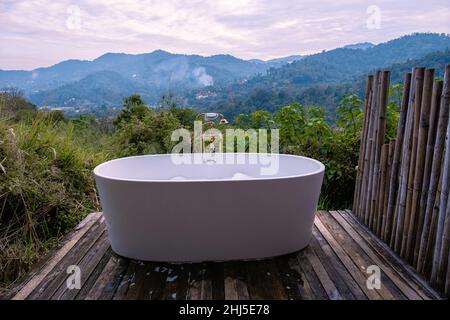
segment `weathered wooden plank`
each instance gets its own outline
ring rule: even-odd
[[[165,279],[162,285],[162,292],[161,299],[166,300],[174,300],[178,299],[177,294],[179,284],[180,286],[184,285],[187,289],[187,279],[183,282],[180,281],[180,274],[184,272],[184,267],[181,271],[181,265],[173,264],[167,264],[167,274]],[[183,294],[183,295],[187,294],[185,289]],[[205,269],[208,271],[208,268]]]
[[[303,271],[303,273],[307,280],[313,293],[315,300],[328,300],[329,297],[318,276],[313,268],[304,251],[304,250],[297,253],[297,259],[299,264],[299,268]]]
[[[85,300],[88,294],[97,280],[100,276],[113,254],[112,250],[110,246],[108,246],[108,248],[103,256],[100,261],[90,275],[82,287],[77,293],[75,297],[76,300]]]
[[[350,211],[340,211],[341,215],[346,221],[378,254],[381,257],[400,275],[402,276],[407,284],[415,289],[418,294],[424,299],[430,299],[428,298],[439,299],[440,297],[438,293],[433,289],[431,287],[414,269],[403,260],[385,243],[381,241],[363,224],[354,217]]]
[[[212,284],[212,296],[213,300],[223,300],[225,299],[224,288],[224,267],[223,263],[211,263],[208,269],[211,278]]]
[[[189,284],[189,265],[187,264],[182,264],[177,266],[177,278],[175,279],[176,285],[176,299],[179,300],[185,300],[187,299]]]
[[[312,247],[307,247],[304,251],[305,255],[310,263],[312,268],[321,284],[327,295],[330,300],[342,300],[342,297],[335,285],[333,280],[331,279],[326,270],[315,253]]]
[[[172,269],[170,269],[170,265],[165,263],[159,263],[147,262],[142,273],[143,278],[143,282],[137,294],[139,299],[148,300],[153,300],[174,299],[178,298],[177,295],[173,296],[176,291],[173,287],[172,283],[178,279],[178,275],[174,274]],[[169,287],[168,285],[166,289],[167,282],[169,282]],[[184,298],[180,294],[180,299]],[[187,279],[185,285],[187,286]]]
[[[304,253],[305,252],[300,252],[297,257],[299,263],[299,267],[303,272],[303,273],[306,278],[313,293],[314,300],[329,300],[329,297],[325,289],[321,283],[320,279],[313,268],[310,262]]]
[[[365,252],[372,260],[374,264],[378,265],[380,268],[401,291],[408,299],[422,299],[420,295],[414,290],[408,284],[403,278],[394,271],[391,265],[389,265],[379,257],[367,243],[365,239],[358,234],[347,222],[341,215],[339,212],[334,211],[330,211],[331,215],[335,220],[348,234]]]
[[[343,249],[358,268],[367,281],[369,274],[366,273],[369,266],[375,265],[375,262],[361,249],[360,244],[353,240],[343,228],[339,226],[328,212],[320,212],[319,218],[325,227],[332,233],[335,240]],[[383,297],[381,298],[391,300],[394,299],[404,299],[404,297],[398,290],[388,277],[381,273],[382,279],[382,284],[380,289],[373,290],[371,291],[376,291]],[[385,271],[380,267],[381,270]]]
[[[379,300],[383,298],[377,291],[368,289],[366,285],[367,277],[363,274],[364,270],[361,267],[355,264],[353,260],[349,257],[345,251],[321,221],[320,219],[315,219],[315,224],[317,228],[330,245],[346,268],[351,275],[365,294],[370,299]]]
[[[85,285],[91,274],[95,268],[100,262],[102,258],[107,251],[110,247],[107,237],[106,231],[104,231],[98,240],[94,244],[82,259],[77,265],[80,269],[80,275],[81,289]],[[73,300],[80,290],[74,289],[70,290],[67,288],[66,281],[69,276],[67,273],[63,283],[60,287],[50,299],[63,300]]]
[[[206,263],[196,263],[191,265],[190,276],[188,295],[188,300],[212,300],[212,290],[211,279],[205,278],[206,270]]]
[[[322,248],[320,244],[314,236],[311,241],[310,247],[311,247],[325,269],[327,273],[333,281],[339,293],[343,299],[348,300],[360,299],[365,300],[367,298],[353,279],[349,274],[338,258],[330,247],[326,245],[325,252]],[[326,243],[325,239],[321,240]],[[346,277],[342,276],[344,273]]]
[[[120,282],[117,287],[112,297],[113,300],[123,300],[125,299],[128,292],[129,288],[135,285],[135,281],[136,273],[138,269],[139,265],[139,261],[135,260],[130,260],[128,264],[126,269],[120,278]]]
[[[270,299],[275,300],[288,299],[281,281],[279,278],[276,266],[270,258],[266,260],[254,261],[246,261],[245,265],[247,273],[247,283],[249,294],[251,299],[260,300]]]
[[[360,287],[358,283],[353,277],[336,253],[325,238],[321,233],[315,225],[313,228],[313,236],[312,243],[317,242],[317,246],[320,247],[326,258],[323,258],[322,261],[328,260],[332,267],[327,269],[331,271],[333,267],[339,275],[347,286],[354,298],[358,300],[367,300],[368,298],[364,291]],[[341,292],[345,292],[345,291],[341,289]],[[320,252],[317,249],[316,252]],[[327,266],[327,264],[324,265]]]
[[[113,253],[104,268],[99,275],[89,292],[85,298],[87,300],[110,300],[113,296],[117,289],[127,269],[129,262],[129,260],[123,258]]]
[[[51,297],[66,279],[67,273],[67,268],[72,265],[77,265],[92,246],[102,234],[105,229],[104,219],[103,217],[94,223],[94,225],[89,230],[65,256],[57,264],[51,271],[28,296],[27,299],[50,299]]]
[[[30,272],[30,273],[22,283],[9,292],[10,297],[14,300],[21,300],[26,299],[31,292],[37,287],[52,270],[64,257],[78,242],[100,218],[103,215],[99,212],[94,212],[87,216],[64,238],[59,246],[42,260],[43,263],[41,267],[35,267],[35,271]]]
[[[312,292],[307,293],[304,291],[311,288],[305,289],[302,277],[300,273],[296,269],[291,267],[292,266],[298,264],[295,252],[292,254],[284,255],[276,258],[275,261],[278,272],[278,275],[287,296],[287,300],[304,300],[306,296],[312,297]]]
[[[123,297],[123,299],[128,300],[134,300],[143,299],[146,293],[144,292],[145,290],[146,279],[150,274],[151,268],[154,266],[150,263],[145,263],[141,261],[134,261],[133,275],[128,286],[128,288]]]
[[[310,283],[309,282],[295,255],[294,255],[289,258],[288,263],[290,271],[289,271],[282,275],[282,279],[284,279],[284,284],[289,278],[289,281],[285,288],[288,293],[288,295],[293,293],[290,291],[297,291],[300,295],[302,300],[312,300],[316,299]],[[292,286],[289,283],[291,281],[292,276],[294,276],[295,281]]]
[[[246,275],[243,267],[242,262],[234,261],[229,262],[224,262],[224,290],[225,300],[249,300],[249,295],[248,290],[246,282]]]

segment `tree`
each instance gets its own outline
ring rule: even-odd
[[[119,127],[130,121],[132,117],[136,117],[137,119],[142,120],[152,112],[149,108],[144,102],[139,95],[134,94],[124,99],[123,104],[123,110],[113,122],[115,126]]]

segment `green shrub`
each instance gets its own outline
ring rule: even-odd
[[[319,206],[322,209],[340,209],[349,208],[352,204],[359,150],[360,140],[364,117],[362,109],[363,101],[357,95],[347,94],[337,109],[337,125],[334,126],[327,121],[327,117],[323,108],[312,106],[305,107],[297,103],[284,107],[272,114],[266,111],[257,111],[251,114],[242,114],[236,117],[236,126],[246,129],[251,128],[278,128],[280,133],[280,153],[285,153],[305,156],[320,160],[326,167]],[[399,102],[401,98],[401,87],[393,85],[390,95],[390,100],[387,111],[387,138],[395,137],[399,113]]]

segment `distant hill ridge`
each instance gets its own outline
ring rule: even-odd
[[[230,117],[242,112],[249,112],[260,109],[273,110],[295,101],[316,102],[323,102],[323,106],[329,109],[336,106],[335,95],[341,97],[341,92],[337,93],[335,88],[343,84],[350,83],[356,79],[365,78],[368,73],[381,68],[388,68],[396,64],[405,63],[409,60],[418,60],[429,54],[440,52],[441,57],[445,58],[450,47],[450,36],[443,34],[435,34],[426,33],[405,36],[361,50],[339,48],[305,57],[301,60],[275,68],[269,69],[266,74],[255,76],[243,84],[237,83],[214,87],[215,97],[196,102],[192,96],[188,104],[197,105],[202,109],[219,109]],[[326,93],[322,91],[324,87],[328,88]],[[314,100],[314,93],[318,95]],[[326,94],[327,99],[323,99]]]
[[[376,45],[365,42],[351,45],[307,56],[298,55],[265,61],[259,60],[243,60],[226,54],[209,56],[174,54],[161,50],[141,54],[107,53],[91,61],[81,60],[67,60],[47,68],[40,68],[30,71],[0,71],[0,88],[11,86],[21,88],[34,104],[60,107],[86,105],[94,107],[120,105],[123,97],[135,93],[141,94],[148,104],[157,104],[163,94],[170,93],[174,94],[182,104],[196,106],[205,109],[228,108],[236,109],[241,108],[273,108],[276,103],[286,100],[282,97],[273,97],[278,93],[290,96],[312,86],[347,82],[374,69],[405,62],[409,59],[419,59],[432,52],[443,51],[450,47],[450,36],[443,34],[413,34]],[[215,93],[200,101],[196,97],[198,91],[205,89]]]

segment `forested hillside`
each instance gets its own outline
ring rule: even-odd
[[[162,95],[171,95],[181,105],[206,110],[221,111],[231,118],[240,113],[261,109],[273,111],[282,106],[297,101],[324,106],[333,115],[336,104],[349,89],[360,90],[362,86],[359,80],[362,75],[379,68],[392,67],[394,74],[393,80],[398,80],[395,74],[401,74],[412,65],[424,65],[442,70],[442,64],[450,47],[450,36],[442,34],[413,34],[376,45],[365,43],[356,44],[304,57],[298,55],[266,61],[258,60],[242,60],[229,55],[218,55],[207,57],[192,55],[173,54],[160,50],[150,53],[134,55],[128,54],[108,53],[92,61],[68,60],[48,68],[41,68],[31,71],[0,71],[0,88],[9,87],[20,88],[33,103],[39,106],[82,108],[78,111],[99,114],[99,110],[106,110],[106,115],[110,107],[120,107],[123,98],[132,94],[139,94],[147,104],[155,106],[160,104]]]
[[[240,113],[246,113],[261,109],[273,111],[284,105],[297,101],[307,105],[319,105],[324,107],[333,120],[336,107],[345,94],[350,93],[362,94],[365,85],[366,73],[372,73],[378,69],[388,69],[392,71],[391,83],[401,82],[403,75],[411,70],[413,66],[421,66],[436,69],[436,76],[441,77],[446,64],[450,63],[450,49],[437,52],[433,52],[416,59],[407,59],[403,62],[377,66],[373,63],[367,63],[365,67],[360,66],[360,70],[367,69],[363,72],[352,73],[348,71],[340,72],[349,68],[344,65],[340,67],[337,57],[349,50],[337,49],[335,53],[329,55],[335,57],[328,62],[318,63],[325,57],[317,57],[313,64],[307,63],[308,58],[274,70],[270,70],[267,76],[255,77],[244,84],[233,84],[225,87],[217,88],[216,97],[190,102],[196,104],[200,109],[211,110],[218,110],[231,118]],[[362,56],[367,51],[372,49],[364,50],[351,50]],[[330,74],[328,82],[321,74]],[[302,72],[295,76],[295,70]],[[307,80],[307,74],[313,75]],[[361,58],[361,63],[365,60]]]
[[[119,53],[107,53],[92,61],[68,60],[47,68],[40,68],[30,71],[0,71],[0,88],[9,87],[16,87],[23,91],[34,104],[65,107],[70,106],[90,105],[94,107],[104,105],[120,105],[122,99],[130,94],[137,93],[141,94],[147,102],[153,104],[157,103],[162,95],[175,90],[180,96],[197,89],[216,84],[222,84],[241,79],[245,79],[257,74],[265,72],[269,67],[278,67],[302,57],[297,56],[279,60],[261,61],[248,61],[236,58],[230,55],[216,55],[208,57],[193,55],[174,54],[160,50],[149,53],[136,55]]]

